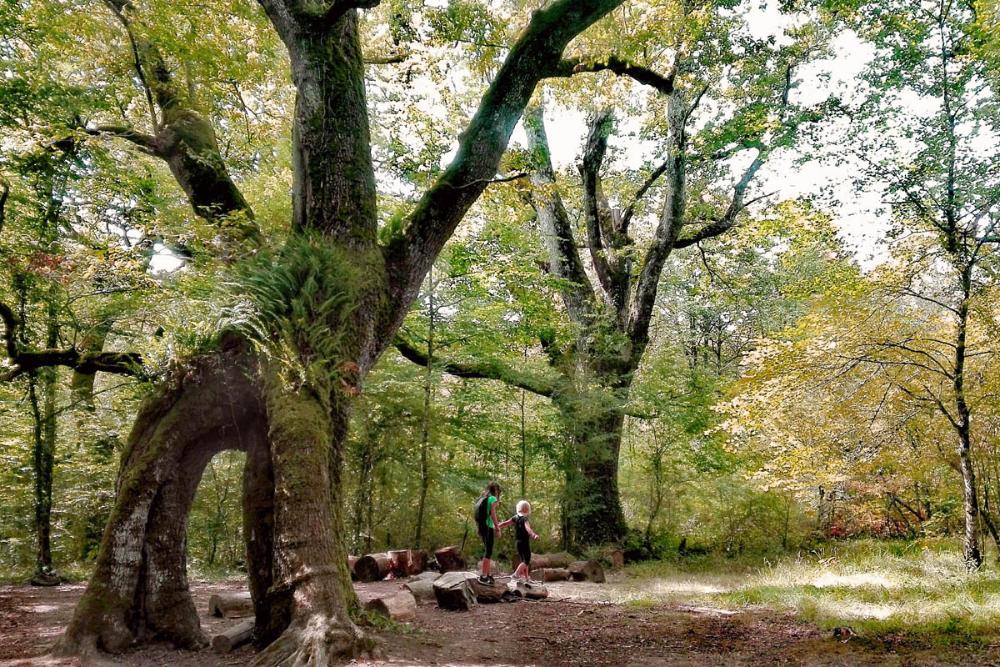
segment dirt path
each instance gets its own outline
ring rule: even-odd
[[[785,615],[758,612],[734,613],[711,609],[666,605],[648,608],[565,599],[572,590],[553,585],[551,601],[486,604],[466,613],[447,612],[428,605],[419,609],[417,622],[401,632],[381,633],[382,657],[356,663],[368,667],[400,665],[550,665],[558,667],[612,665],[646,666],[715,665],[969,665],[1000,665],[1000,646],[971,650],[957,648],[935,652],[900,646],[872,647],[856,641],[838,642],[828,634]],[[41,658],[68,621],[84,586],[72,585],[51,589],[24,587],[0,587],[0,665],[76,665],[75,661],[52,661]],[[227,656],[176,651],[166,646],[154,646],[119,657],[120,665],[202,667],[245,664],[252,652],[248,647]],[[207,609],[208,596],[218,591],[243,589],[242,581],[198,582],[192,586],[198,609]],[[398,581],[358,585],[362,600],[398,588]],[[209,635],[235,621],[202,617],[203,626]]]

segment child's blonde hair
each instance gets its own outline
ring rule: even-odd
[[[525,500],[521,500],[516,504],[516,509],[517,513],[522,514],[529,514],[531,509],[530,503]]]

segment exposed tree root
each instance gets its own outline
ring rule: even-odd
[[[376,647],[375,641],[352,623],[343,623],[329,616],[314,614],[301,622],[294,623],[285,630],[279,638],[257,655],[251,663],[251,667],[317,667],[340,664],[363,655],[373,655]]]

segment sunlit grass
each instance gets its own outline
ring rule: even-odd
[[[574,589],[579,583],[560,588],[574,596],[641,606],[652,604],[696,605],[720,610],[793,612],[800,619],[827,629],[847,625],[863,640],[933,644],[994,642],[1000,640],[1000,574],[992,562],[976,573],[967,573],[957,543],[948,541],[880,542],[874,540],[832,543],[815,550],[770,559],[738,558],[714,556],[635,564],[626,568],[626,575],[605,585]]]

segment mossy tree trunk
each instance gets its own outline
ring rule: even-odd
[[[224,335],[218,351],[178,364],[174,377],[144,404],[129,439],[113,513],[105,531],[95,571],[60,644],[61,652],[122,651],[136,641],[158,635],[189,648],[204,645],[184,573],[184,525],[198,480],[211,455],[224,449],[245,449],[249,455],[244,480],[248,564],[257,617],[256,639],[267,646],[253,664],[326,665],[372,646],[350,619],[356,602],[347,569],[340,479],[351,407],[363,378],[395,335],[428,270],[461,219],[491,181],[512,132],[539,79],[552,71],[568,41],[622,2],[618,0],[558,0],[534,14],[487,91],[461,142],[456,159],[413,208],[401,232],[384,246],[378,244],[374,170],[372,165],[357,8],[378,5],[377,0],[308,3],[260,0],[288,49],[295,86],[293,216],[291,236],[273,268],[299,280],[290,300],[339,292],[347,298],[335,317],[310,309],[305,322],[262,312],[263,345],[280,338],[291,357],[252,354],[244,339]],[[252,215],[226,171],[210,122],[185,104],[154,44],[140,40],[143,65],[156,76],[146,78],[163,117],[152,135],[107,126],[95,132],[119,136],[166,160],[197,214],[226,228],[224,256],[237,257],[260,237]],[[338,257],[353,270],[349,285],[336,284],[346,273],[302,272],[313,263],[293,263],[308,248],[318,257]],[[112,2],[127,31],[140,31],[133,4]],[[309,337],[322,330],[332,347]]]

